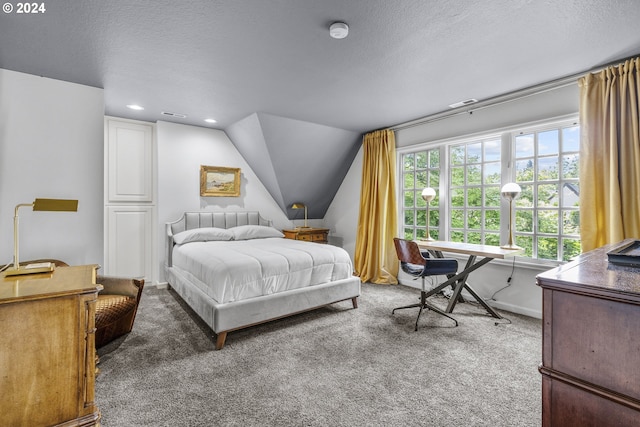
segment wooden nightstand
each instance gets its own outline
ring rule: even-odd
[[[328,235],[329,229],[321,228],[310,228],[306,228],[286,229],[282,230],[286,238],[296,240],[301,240],[319,243],[328,243]]]

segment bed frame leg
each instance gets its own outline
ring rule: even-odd
[[[221,332],[217,334],[216,342],[215,346],[216,350],[221,350],[224,346],[227,334],[227,332]]]
[[[357,309],[358,307],[357,297],[354,297],[351,299],[352,303],[354,309]]]

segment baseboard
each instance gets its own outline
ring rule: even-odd
[[[156,282],[154,286],[158,289],[167,289],[169,285],[168,282]]]
[[[486,301],[489,305],[495,308],[530,317],[541,319],[543,314],[539,311],[511,304],[498,301]],[[469,298],[473,298],[470,295]],[[464,297],[464,291],[463,294]]]
[[[504,302],[492,300],[485,300],[488,305],[497,309],[503,310],[518,314],[540,319],[542,318],[542,312],[540,311]],[[399,280],[400,285],[409,287],[420,290],[421,288],[421,284],[420,279],[415,281],[411,280],[403,280]],[[470,294],[463,290],[462,295],[464,299],[475,303],[475,299]]]

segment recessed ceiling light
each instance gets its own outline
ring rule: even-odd
[[[141,106],[136,104],[130,104],[125,106],[130,109],[139,111],[140,110],[144,110],[144,107]]]
[[[216,123],[218,122],[214,119],[208,118],[204,120],[205,122],[210,123]]]

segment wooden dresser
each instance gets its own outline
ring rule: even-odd
[[[537,282],[543,291],[543,316],[542,363],[539,369],[542,375],[542,425],[547,427],[588,426],[639,426],[640,421],[640,269],[608,263],[607,252],[625,243],[619,243],[584,253],[572,262],[538,275]]]
[[[304,228],[288,229],[282,230],[285,237],[289,239],[309,241],[319,243],[328,243],[328,235],[329,229],[321,228],[314,228],[310,227],[308,228]]]
[[[101,285],[96,285],[96,265],[70,267],[59,267],[51,273],[6,277],[0,272],[0,426],[90,426],[99,425],[100,413],[94,399],[96,361],[94,340],[95,328],[95,304]]]

